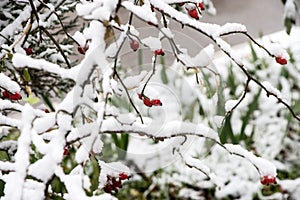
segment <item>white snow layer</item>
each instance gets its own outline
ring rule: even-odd
[[[255,156],[252,152],[250,152],[243,148],[239,145],[230,144],[226,144],[224,145],[229,152],[233,154],[241,156],[245,158],[249,161],[256,167],[259,172],[261,176],[271,176],[276,177],[277,174],[275,165],[271,162],[260,157]]]
[[[19,90],[21,90],[19,85],[14,81],[12,81],[9,77],[2,73],[0,73],[0,87],[3,87],[4,88],[11,93],[16,93],[21,91]]]
[[[122,4],[126,9],[132,12],[138,17],[147,22],[151,22],[153,24],[157,25],[158,23],[156,16],[155,18],[155,13],[151,11],[150,7],[146,5],[141,6],[137,6],[133,4],[134,3],[127,1],[122,2]]]
[[[44,70],[48,72],[56,74],[62,77],[63,78],[69,78],[75,80],[75,78],[77,75],[76,70],[75,72],[74,68],[70,69],[70,70],[62,68],[58,65],[47,61],[43,59],[35,59],[28,56],[24,55],[20,53],[15,53],[12,60],[13,64],[16,68],[22,68],[27,67],[35,69]]]

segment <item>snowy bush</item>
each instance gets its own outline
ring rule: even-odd
[[[206,14],[217,14],[211,0],[139,0],[122,1],[112,0],[77,1],[4,1],[0,2],[2,10],[0,25],[1,62],[0,75],[1,98],[0,103],[0,143],[1,195],[3,199],[99,199],[149,198],[208,199],[212,198],[271,199],[296,198],[299,194],[299,133],[299,62],[299,38],[293,35],[283,39],[278,37],[255,40],[249,35],[245,26],[237,23],[228,23],[221,25],[202,22]],[[182,26],[210,39],[211,44],[199,47],[194,55],[176,39],[180,33],[174,30],[171,26]],[[251,42],[249,47],[241,50],[233,48],[224,38],[236,34],[243,34]],[[216,48],[223,52],[223,57],[216,56]],[[184,35],[183,43],[191,39]]]

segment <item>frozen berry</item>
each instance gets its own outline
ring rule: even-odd
[[[130,42],[130,46],[133,51],[136,51],[139,47],[139,42],[135,40],[131,40]]]
[[[198,20],[199,19],[198,12],[196,9],[191,9],[193,10],[189,10],[188,13],[191,17]]]
[[[162,49],[158,49],[154,51],[155,56],[156,55],[160,55],[164,56],[165,54],[163,50]]]
[[[68,147],[65,147],[64,150],[63,155],[68,155],[69,154],[69,150]]]
[[[115,178],[112,179],[113,188],[116,189],[120,188],[122,185],[122,184],[121,180],[118,180]]]
[[[152,107],[152,104],[150,100],[151,99],[145,98],[143,100],[144,105],[149,106],[147,107]]]
[[[281,64],[282,65],[283,65],[287,64],[287,60],[284,58],[280,56],[277,56],[275,59],[277,63]]]
[[[162,106],[162,102],[158,99],[154,99],[150,101],[153,106]]]
[[[45,113],[50,113],[50,112],[46,107],[44,110]]]
[[[79,53],[85,55],[86,51],[89,49],[89,45],[86,44],[84,47],[78,46],[78,48],[77,48]]]
[[[5,98],[9,98],[10,95],[9,92],[5,91],[2,92],[2,97]]]
[[[261,184],[266,185],[272,184],[276,184],[276,177],[268,175],[261,177],[260,180]]]
[[[77,49],[79,53],[85,55],[85,51],[84,50],[80,45]]]
[[[119,174],[119,179],[121,180],[125,180],[129,178],[129,176],[125,173],[123,172]]]
[[[141,101],[143,98],[142,94],[139,94],[138,92],[138,97]]]
[[[33,54],[33,50],[30,48],[24,48],[25,51],[27,55],[29,55]]]
[[[205,7],[203,3],[198,3],[198,8],[199,6],[200,10],[205,10]]]
[[[112,186],[110,184],[106,184],[108,185],[105,185],[104,190],[106,193],[112,193]]]
[[[9,97],[11,100],[18,100],[22,99],[21,95],[18,93],[14,93],[16,94],[10,94]]]

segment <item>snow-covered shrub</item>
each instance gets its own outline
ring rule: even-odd
[[[0,101],[1,147],[0,162],[2,199],[109,199],[135,197],[163,198],[168,196],[199,199],[208,197],[224,198],[230,196],[250,199],[255,195],[264,198],[264,193],[260,193],[262,185],[276,184],[277,167],[283,173],[289,173],[299,164],[293,156],[300,155],[291,153],[297,144],[298,119],[298,68],[299,58],[290,56],[278,43],[257,42],[248,34],[245,25],[234,23],[219,25],[202,22],[206,13],[216,14],[212,1],[152,0],[128,1],[106,0],[82,1],[28,1],[4,1],[0,3],[3,11],[0,23],[1,64],[0,73],[1,97]],[[211,40],[212,44],[197,48],[197,53],[193,56],[184,44],[180,45],[176,38],[180,33],[172,29],[172,23],[191,29]],[[241,52],[232,48],[224,39],[225,35],[244,34],[252,43],[253,62],[243,58]],[[277,181],[285,193],[297,196],[299,180],[284,180],[292,177],[286,176]],[[225,53],[232,65],[214,62],[216,47]]]

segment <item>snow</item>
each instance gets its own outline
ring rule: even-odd
[[[267,160],[260,157],[255,156],[254,154],[246,150],[239,145],[229,144],[224,144],[225,148],[231,153],[243,157],[252,163],[257,169],[260,174],[260,176],[269,176],[276,177],[277,173],[276,174],[276,169],[275,165],[271,162]]]
[[[262,84],[267,90],[275,95],[279,98],[280,98],[281,100],[282,96],[279,90],[271,85],[268,81],[264,81],[263,83],[262,81]]]
[[[44,197],[45,185],[43,183],[33,180],[27,179],[25,182],[24,187],[24,191],[22,195],[22,199],[40,200],[44,199]]]
[[[109,175],[113,177],[119,177],[119,174],[123,172],[129,176],[130,174],[130,169],[126,166],[120,162],[114,162],[106,163],[103,161],[99,160],[98,163],[101,169],[99,177],[99,187],[104,187],[105,184],[107,180],[107,176]]]
[[[161,0],[168,4],[172,4],[186,2],[185,0]],[[188,2],[195,3],[199,3],[203,1],[201,0],[189,0]]]
[[[285,2],[284,13],[284,18],[292,19],[296,21],[297,17],[297,8],[294,0],[288,0]]]
[[[74,39],[78,42],[81,47],[84,47],[86,43],[86,39],[83,33],[82,33],[78,31],[76,31],[73,36],[73,40]]]
[[[14,81],[12,81],[9,77],[2,73],[0,73],[0,87],[3,87],[4,88],[11,93],[15,93],[20,92],[20,89],[21,91],[19,84]]]
[[[215,39],[216,42],[219,47],[233,59],[233,61],[237,63],[238,65],[243,66],[243,62],[239,54],[232,49],[230,45],[231,44],[229,44],[225,41],[219,37]]]
[[[151,11],[150,7],[145,4],[146,5],[141,6],[137,6],[135,5],[131,2],[127,1],[123,1],[122,4],[126,9],[134,13],[137,17],[142,19],[143,20],[147,22],[149,22],[156,25],[158,24],[157,18],[155,17],[155,13]]]
[[[0,167],[1,171],[14,171],[15,169],[14,164],[10,162],[6,161],[0,161]]]
[[[34,128],[37,132],[38,133],[42,133],[46,131],[55,125],[56,121],[55,116],[56,118],[56,114],[54,113],[49,113],[44,117],[38,118],[35,120],[33,124]]]
[[[125,132],[140,133],[144,133],[148,135],[148,136],[168,138],[181,136],[186,135],[194,135],[211,139],[214,141],[218,142],[219,141],[219,137],[217,132],[216,132],[212,129],[202,124],[196,124],[188,122],[176,121],[178,120],[170,121],[166,122],[162,128],[158,131],[157,131],[155,126],[148,126],[144,124],[140,124],[137,122],[129,126],[127,125],[117,126],[118,122],[112,118],[107,119],[109,120],[104,120],[102,124],[101,131],[101,132],[105,132],[109,130],[115,132]]]
[[[139,75],[126,77],[123,82],[124,82],[125,85],[128,90],[135,89],[133,88],[138,88],[141,84],[142,81],[145,80],[145,79],[148,74],[148,72],[146,71],[141,71],[141,73]]]
[[[16,68],[22,68],[27,67],[31,68],[36,69],[47,71],[51,73],[56,74],[62,77],[63,78],[68,78],[74,80],[77,75],[76,71],[71,69],[70,70],[62,68],[58,65],[47,61],[43,59],[35,59],[28,56],[24,55],[20,53],[15,53],[12,60],[13,64]]]
[[[157,38],[151,36],[146,38],[145,38],[141,40],[142,43],[148,47],[151,47],[149,48],[153,51],[159,49],[161,49],[162,48],[161,43],[161,41]]]
[[[226,100],[225,107],[226,112],[228,112],[232,110],[234,106],[238,103],[238,100],[228,100],[227,102]]]
[[[24,108],[23,107],[22,105],[16,103],[12,103],[12,102],[8,100],[4,100],[0,99],[0,110],[12,109],[15,110],[20,111]]]
[[[211,44],[209,44],[209,45],[202,49],[192,60],[195,66],[200,67],[205,67],[209,65],[212,61],[213,60],[215,51],[214,50],[214,46]]]
[[[117,0],[112,0],[108,1],[96,0],[98,1],[89,2],[83,1],[83,3],[81,4],[77,4],[76,7],[77,14],[81,16],[85,16],[83,17],[87,19],[105,20],[109,21],[111,14],[115,9],[118,2]]]
[[[214,34],[214,38],[224,35],[233,33],[237,33],[241,32],[246,33],[247,31],[246,26],[243,25],[238,23],[227,23],[222,26],[221,27],[219,31]]]
[[[265,44],[265,46],[271,54],[275,56],[275,57],[279,57],[279,56],[286,59],[287,60],[291,59],[290,58],[289,55],[285,49],[278,43],[271,43],[269,44]]]
[[[77,163],[82,163],[88,160],[89,158],[89,152],[86,146],[83,144],[76,152],[75,159]]]
[[[1,34],[2,35],[6,37],[13,35],[14,35],[15,32],[18,32],[22,30],[23,28],[22,24],[24,21],[24,19],[28,19],[30,17],[31,13],[31,8],[29,5],[25,7],[21,13],[19,13],[19,15],[12,23],[8,25],[0,32]],[[5,40],[4,38],[0,37],[0,44],[3,44]]]
[[[195,29],[199,30],[205,34],[209,36],[213,36],[215,32],[219,30],[221,26],[214,24],[200,22],[194,19],[192,19],[187,15],[174,9],[174,8],[170,6],[164,2],[160,0],[149,0],[149,1],[154,7],[158,8],[168,15],[172,18]]]

